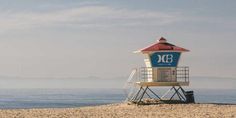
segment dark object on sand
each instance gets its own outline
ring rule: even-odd
[[[194,94],[194,92],[192,91],[185,91],[186,103],[195,103]]]

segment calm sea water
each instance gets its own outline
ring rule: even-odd
[[[79,107],[84,106],[97,105],[113,103],[121,102],[125,100],[125,96],[123,90],[121,89],[18,89],[1,89],[0,92],[0,108],[2,109],[29,108],[58,108]],[[203,103],[229,103],[236,104],[236,89],[225,89],[221,90],[211,89],[195,89],[194,91],[196,102]]]

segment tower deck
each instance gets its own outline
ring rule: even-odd
[[[155,67],[143,67],[137,70],[137,76],[136,74],[137,79],[136,84],[140,86],[189,86],[189,67],[177,67],[173,69],[165,69],[167,68],[162,69]]]
[[[155,86],[189,86],[189,82],[136,82],[136,84],[138,84],[140,86],[150,86],[148,87]]]

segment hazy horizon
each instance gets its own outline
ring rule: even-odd
[[[121,77],[107,78],[91,77],[71,78],[27,78],[7,77],[9,78],[0,77],[0,89],[36,89],[69,89],[96,88],[94,89],[99,88],[111,89],[109,88],[116,89],[124,89],[123,87],[128,77]],[[236,89],[235,82],[236,84],[236,79],[234,78],[208,77],[190,77],[190,86],[186,88],[189,89]]]

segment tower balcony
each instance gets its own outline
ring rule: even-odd
[[[189,84],[189,67],[183,66],[185,67],[167,67],[169,68],[164,67],[160,68],[161,67],[142,67],[138,69],[137,70],[137,80],[136,84],[140,85],[141,86],[188,86]]]

